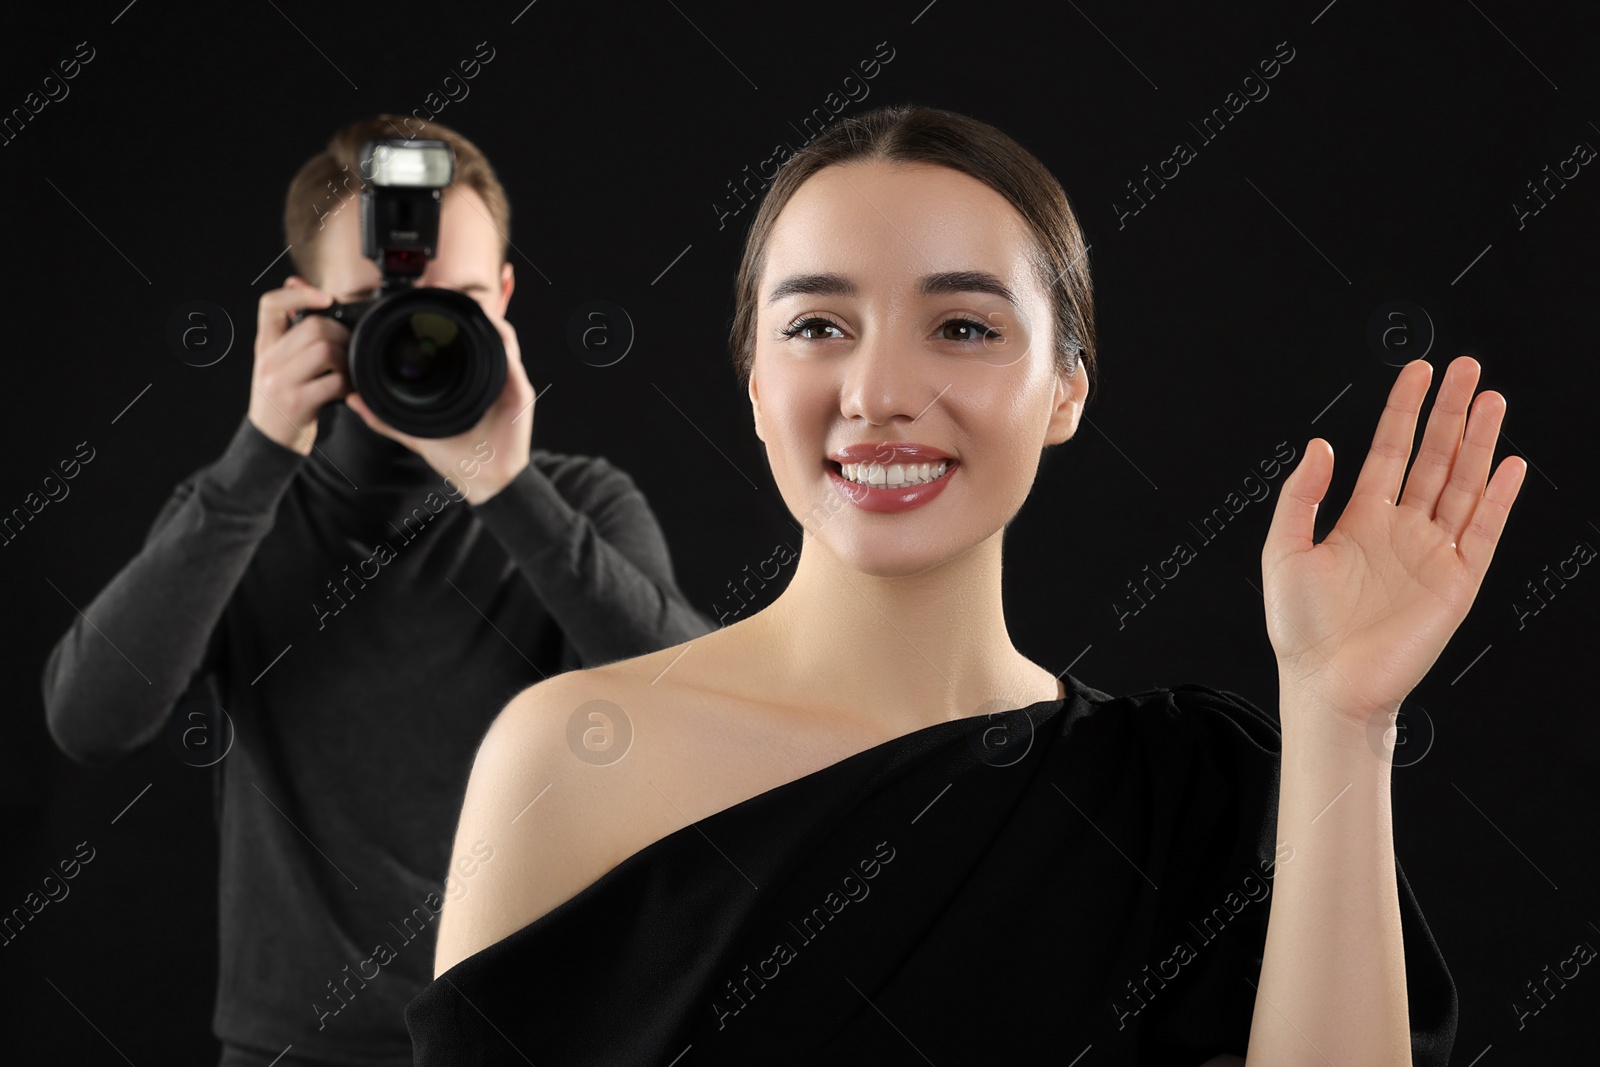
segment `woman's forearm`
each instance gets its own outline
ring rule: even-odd
[[[1247,1058],[1251,1067],[1344,1064],[1383,1067],[1412,1064],[1400,913],[1393,844],[1389,756],[1378,726],[1369,729],[1315,704],[1316,698],[1291,688],[1279,687],[1283,741],[1277,838],[1293,849],[1291,857],[1277,865]]]

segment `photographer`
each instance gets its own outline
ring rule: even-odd
[[[213,1024],[227,1064],[412,1063],[403,1007],[431,977],[436,921],[445,895],[471,891],[470,872],[494,861],[492,849],[451,857],[450,844],[473,756],[489,724],[513,694],[559,672],[629,657],[692,639],[713,629],[676,588],[668,549],[650,506],[629,477],[603,459],[530,448],[534,394],[504,312],[513,289],[505,193],[481,151],[437,122],[419,135],[448,142],[454,155],[454,179],[442,196],[438,249],[415,284],[461,291],[481,305],[507,349],[505,387],[470,431],[440,439],[406,436],[380,421],[349,381],[347,325],[304,312],[374,296],[381,274],[362,254],[358,215],[361,146],[403,132],[392,115],[345,126],[302,168],[289,189],[284,223],[296,274],[260,299],[249,409],[220,458],[182,480],[153,523],[142,550],[112,579],[51,650],[42,678],[50,735],[74,761],[106,766],[165,734],[187,763],[214,767],[220,842],[220,972]]]

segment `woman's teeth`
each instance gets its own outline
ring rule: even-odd
[[[856,484],[879,487],[893,487],[922,484],[936,480],[946,473],[949,464],[942,462],[931,464],[891,464],[887,466],[877,462],[850,464],[841,464],[841,474],[847,480]]]

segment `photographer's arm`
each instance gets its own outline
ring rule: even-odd
[[[675,583],[667,544],[648,502],[627,474],[602,460],[591,464],[570,461],[555,472],[560,485],[532,461],[494,495],[472,506],[479,519],[504,546],[578,652],[582,666],[592,666],[653,651],[703,635],[715,626],[691,607]]]
[[[219,460],[180,483],[161,511],[140,550],[79,614],[51,651],[43,670],[42,687],[49,732],[59,748],[78,763],[103,766],[127,755],[156,736],[206,658],[210,639],[256,548],[272,526],[278,500],[307,457],[266,437],[245,417]]]

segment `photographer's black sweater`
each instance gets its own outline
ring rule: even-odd
[[[627,475],[603,459],[533,450],[527,468],[490,499],[473,506],[412,451],[370,430],[350,408],[336,403],[325,408],[314,452],[304,457],[242,421],[222,457],[181,481],[154,522],[143,548],[106,586],[51,651],[42,679],[49,729],[62,750],[83,763],[107,763],[155,740],[197,768],[215,762],[220,833],[220,970],[213,1029],[225,1043],[336,1064],[411,1064],[403,1008],[432,977],[436,921],[445,896],[468,890],[476,858],[448,856],[472,760],[491,719],[519,690],[564,670],[637,655],[694,638],[714,628],[676,588],[667,546],[649,504]]]

